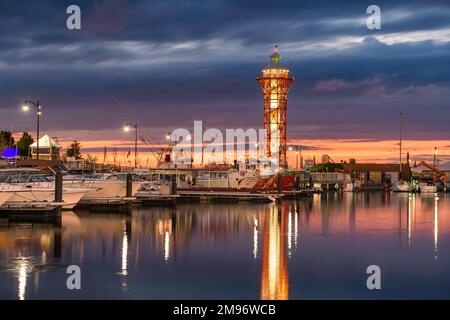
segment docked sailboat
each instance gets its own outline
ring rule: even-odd
[[[409,181],[405,181],[402,176],[402,146],[403,124],[403,116],[401,112],[400,113],[400,121],[399,152],[399,178],[392,186],[392,191],[397,192],[411,192],[412,190],[411,184]],[[408,159],[407,164],[409,167],[409,161]]]
[[[177,170],[177,182],[178,190],[182,191],[187,190],[229,191],[257,192],[266,191],[270,189],[277,189],[281,178],[281,188],[284,190],[292,190],[295,183],[295,174],[291,173],[275,173],[272,169],[262,164],[255,164],[241,163],[235,168],[205,168],[187,171]]]

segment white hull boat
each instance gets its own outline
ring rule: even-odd
[[[95,180],[91,181],[82,181],[73,182],[65,181],[63,185],[77,188],[88,189],[89,191],[82,196],[82,202],[86,200],[90,201],[93,200],[100,200],[107,199],[122,198],[126,196],[126,182],[122,181],[106,180]],[[135,180],[132,184],[132,196],[135,196],[138,191],[142,186],[145,182],[135,182]]]
[[[437,191],[437,189],[436,185],[429,185],[421,184],[420,186],[419,184],[420,192],[423,193],[436,193]]]
[[[0,193],[5,193],[9,194],[9,198],[2,205],[21,205],[31,203],[50,203],[55,202],[55,183],[39,172],[39,170],[31,169],[23,169],[25,170],[14,169],[2,171],[8,175],[6,177],[0,185]],[[63,209],[71,209],[75,207],[83,196],[92,190],[88,188],[79,188],[63,186],[62,195]]]
[[[54,188],[46,188],[42,186],[34,186],[32,187],[19,185],[0,186],[0,190],[4,189],[3,193],[9,194],[11,196],[2,204],[7,205],[15,205],[37,203],[52,203],[55,199],[55,193]],[[90,191],[89,189],[71,188],[63,188],[62,208],[67,210],[72,209],[78,204],[82,197]]]
[[[412,190],[411,184],[409,182],[405,181],[398,181],[394,183],[392,187],[392,191],[397,192],[411,192]]]

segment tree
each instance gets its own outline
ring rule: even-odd
[[[12,133],[9,131],[0,131],[0,151],[6,148],[12,147],[14,144],[14,138],[12,137]]]
[[[30,146],[34,141],[32,137],[27,132],[23,132],[23,134],[22,136],[16,144],[16,148],[17,147],[19,151],[19,155],[24,157],[29,155],[29,148]]]
[[[80,150],[81,150],[81,146],[79,142],[77,140],[73,140],[73,141],[67,149],[66,155],[68,156],[66,157],[72,157],[78,160],[79,159],[83,158],[82,157]]]

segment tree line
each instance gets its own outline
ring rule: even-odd
[[[0,131],[0,151],[6,148],[16,148],[18,149],[18,153],[19,155],[24,157],[28,156],[29,148],[29,147],[34,141],[34,140],[28,132],[24,132],[19,140],[15,141],[14,137],[12,136],[12,132],[8,131]]]

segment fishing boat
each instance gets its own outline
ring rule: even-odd
[[[179,191],[190,190],[227,191],[233,191],[258,192],[271,190],[278,190],[278,186],[281,178],[281,190],[292,190],[295,183],[295,173],[276,173],[266,166],[261,166],[261,164],[247,164],[243,163],[234,168],[207,168],[196,170],[191,170],[189,175],[178,171],[177,178],[177,186]]]

